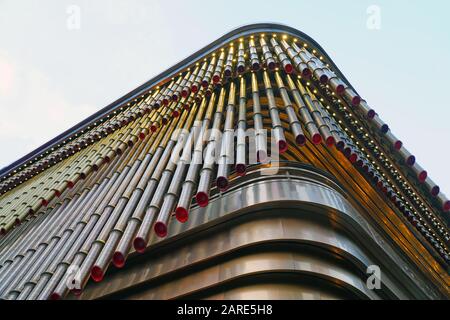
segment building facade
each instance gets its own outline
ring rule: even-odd
[[[258,24],[239,28],[227,34],[1,171],[0,188],[0,298],[6,299],[246,299],[449,299],[449,220],[450,202],[388,126],[347,80],[320,45],[303,33],[290,27],[272,24]]]

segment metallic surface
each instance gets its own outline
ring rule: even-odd
[[[294,175],[296,169],[291,168],[292,175],[288,177],[270,178],[260,182],[248,182],[245,186],[216,197],[207,208],[195,208],[190,219],[186,224],[179,224],[173,218],[168,231],[168,238],[164,240],[154,239],[146,254],[146,258],[140,258],[125,269],[112,273],[107,282],[88,286],[80,297],[84,299],[98,298],[110,295],[123,298],[136,286],[144,287],[162,278],[164,283],[144,293],[137,293],[129,298],[170,298],[181,297],[236,278],[254,273],[291,272],[308,273],[333,283],[338,283],[357,293],[354,297],[376,299],[380,298],[376,292],[368,291],[365,285],[367,266],[379,265],[382,271],[382,296],[401,299],[414,298],[443,298],[436,289],[431,287],[418,274],[409,263],[396,253],[394,248],[348,203],[343,193],[334,182],[313,170],[309,170],[309,175]],[[324,252],[335,258],[319,259],[314,254],[307,256],[302,246],[311,248],[315,251]],[[344,269],[334,266],[334,259],[351,263]],[[268,244],[267,252],[254,254],[257,248]],[[179,280],[172,280],[171,274],[184,274]],[[188,277],[189,270],[195,267],[196,272]],[[213,268],[208,266],[218,260]],[[286,244],[292,247],[287,251]]]
[[[71,134],[62,144],[44,153],[0,182],[0,295],[3,299],[60,299],[89,290],[81,296],[90,297],[90,278],[104,288],[114,285],[106,296],[135,297],[210,297],[240,292],[240,286],[258,286],[256,279],[280,286],[290,277],[299,275],[300,287],[310,288],[315,282],[320,292],[334,297],[383,298],[441,298],[450,296],[448,230],[450,203],[389,128],[356,92],[319,47],[285,28],[283,33],[262,34],[270,25],[254,25],[228,35],[191,58],[170,78],[163,79],[125,105],[118,106],[85,130]],[[367,266],[379,265],[383,273],[383,289],[375,294],[364,286]],[[191,282],[192,289],[178,290],[176,282],[167,281],[172,273],[182,275],[179,283]],[[262,269],[239,267],[254,259],[261,261]],[[315,268],[296,264],[297,254]],[[125,287],[116,286],[116,276],[127,280]],[[223,278],[219,277],[224,267],[231,271]],[[77,280],[71,278],[73,268],[77,269]],[[166,292],[157,286],[169,286],[171,293]],[[255,134],[247,139],[244,129]],[[205,280],[218,279],[217,286]],[[281,268],[278,274],[270,261]],[[237,128],[237,145],[232,143]],[[125,269],[117,273],[112,265]],[[220,158],[216,164],[215,149]]]

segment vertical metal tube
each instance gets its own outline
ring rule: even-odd
[[[236,158],[236,164],[235,169],[238,175],[243,176],[246,172],[246,137],[247,113],[246,106],[247,100],[246,85],[246,81],[245,77],[240,77],[239,98],[239,108],[237,130]]]
[[[209,201],[209,195],[211,184],[212,177],[214,168],[215,168],[217,155],[217,146],[220,142],[220,129],[222,122],[222,115],[224,104],[225,94],[225,90],[226,89],[222,88],[219,95],[216,112],[214,115],[214,119],[212,128],[208,143],[206,148],[206,152],[204,160],[204,164],[200,172],[200,176],[196,196],[196,200],[199,206],[204,207],[208,205]]]
[[[272,124],[272,134],[274,137],[275,141],[280,153],[283,153],[287,151],[288,147],[279,115],[279,111],[275,101],[275,97],[273,92],[270,78],[266,70],[263,73],[263,80],[265,88],[267,100],[268,100],[268,104],[269,112]]]
[[[236,91],[234,82],[230,82],[229,89],[228,103],[226,109],[223,138],[221,144],[220,152],[220,156],[218,162],[218,168],[217,173],[216,184],[220,191],[225,191],[228,187],[229,183],[228,178],[230,165],[235,162],[233,161],[234,149],[234,115],[235,109]]]

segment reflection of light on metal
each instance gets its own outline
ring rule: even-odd
[[[257,33],[240,37],[238,43],[224,43],[184,68],[179,68],[155,87],[135,95],[102,119],[64,139],[64,145],[54,147],[0,183],[0,191],[4,193],[18,186],[18,190],[5,195],[6,201],[1,203],[0,232],[4,234],[27,223],[30,214],[39,215],[44,211],[67,214],[67,220],[52,220],[53,227],[60,223],[67,227],[83,219],[83,225],[66,236],[74,243],[83,232],[91,232],[88,240],[76,250],[58,243],[61,252],[83,250],[88,254],[78,258],[84,286],[90,273],[95,282],[102,280],[110,262],[123,267],[133,244],[137,252],[144,252],[151,241],[153,231],[160,237],[171,235],[170,220],[173,213],[178,221],[188,224],[192,205],[207,207],[219,191],[224,192],[233,189],[239,179],[243,181],[253,174],[251,165],[258,161],[260,171],[270,171],[281,164],[274,160],[274,151],[285,159],[307,162],[335,173],[362,203],[368,205],[374,201],[391,203],[426,239],[443,259],[448,258],[448,250],[440,239],[443,234],[436,210],[450,211],[450,203],[416,159],[392,133],[390,129],[368,105],[324,58],[318,48],[309,49],[307,43],[298,43],[297,38],[285,35]],[[53,275],[56,288],[45,288],[46,296],[62,297],[68,292]],[[8,291],[19,283],[8,276],[1,288]],[[433,197],[429,204],[421,202],[428,194],[412,189],[417,183]],[[278,150],[268,150],[267,129]],[[254,151],[246,133],[250,129],[254,130]],[[21,189],[23,183],[42,172]],[[391,214],[391,209],[384,203],[382,208]],[[85,213],[81,219],[78,213],[82,208]],[[62,266],[57,275],[65,274]],[[181,161],[171,161],[177,155]],[[385,217],[379,220],[389,224]]]

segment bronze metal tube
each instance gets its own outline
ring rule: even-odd
[[[178,139],[184,144],[182,154],[180,159],[172,159],[171,162],[175,162],[176,169],[172,176],[167,192],[164,196],[162,204],[160,208],[158,216],[154,225],[155,234],[160,237],[165,237],[167,234],[167,226],[168,222],[180,193],[181,186],[181,182],[184,178],[189,164],[192,149],[192,145],[195,138],[196,131],[194,127],[189,133],[185,132],[180,135],[184,135]],[[197,114],[195,122],[200,124],[203,114],[204,104],[202,104],[203,109],[200,109]],[[188,131],[192,126],[191,118],[185,126],[185,131]],[[193,109],[193,113],[196,113],[197,106],[195,105]],[[187,218],[187,216],[183,218]]]
[[[234,151],[234,117],[235,109],[236,91],[234,82],[232,81],[229,85],[229,90],[228,103],[226,109],[224,128],[222,142],[221,140],[220,155],[218,161],[218,166],[216,182],[217,187],[222,191],[226,191],[228,187],[229,183],[228,178],[230,165],[234,163],[233,159]]]
[[[264,37],[262,35],[260,38],[260,44],[263,56],[265,66],[271,71],[274,71],[276,67],[276,63],[271,51]]]
[[[206,70],[201,82],[202,87],[207,88],[211,83],[211,81],[215,67],[216,63],[216,59],[215,54],[210,61],[210,62],[207,69]]]
[[[191,87],[191,91],[196,94],[199,90],[201,85],[202,79],[203,79],[206,72],[208,65],[206,58],[193,82]]]
[[[243,41],[240,41],[239,44],[237,56],[237,69],[236,69],[238,74],[242,74],[245,72],[246,66],[245,54],[244,45]]]
[[[52,252],[50,252],[41,256],[46,259],[39,263],[36,263],[32,269],[28,271],[27,275],[24,277],[22,282],[16,290],[20,292],[20,295],[16,299],[25,299],[31,293],[41,274],[48,268],[52,261],[59,260],[58,257],[63,247],[69,239],[78,221],[77,219],[72,219],[69,227],[65,228],[61,236],[54,237],[58,240],[54,248],[48,250]],[[91,187],[92,183],[102,178],[102,176],[107,172],[106,168],[103,172],[100,171],[95,174],[91,178],[80,191],[75,194],[72,200],[73,205],[71,209],[74,215],[78,213],[78,208],[81,212],[88,205],[95,193],[90,191],[94,191],[98,187],[98,183],[96,183]],[[22,284],[23,288],[20,287]]]
[[[233,68],[234,50],[234,46],[232,45],[230,45],[227,56],[224,68],[224,77],[227,78],[231,77],[233,74]]]
[[[296,51],[283,39],[280,42],[283,48],[287,53],[289,57],[293,62],[296,68],[300,74],[303,78],[308,79],[310,78],[312,73],[305,62],[301,59]]]
[[[299,48],[295,42],[292,43],[292,48],[297,52],[298,56],[308,67],[314,77],[319,80],[320,83],[324,85],[328,83],[329,79],[328,74],[324,71],[322,62],[303,48]]]
[[[278,59],[280,62],[284,70],[287,74],[291,74],[294,70],[294,68],[290,60],[284,52],[283,50],[278,43],[275,37],[270,38],[270,42]]]
[[[225,57],[225,52],[222,48],[218,61],[217,59],[217,64],[214,70],[214,72],[212,78],[213,84],[217,84],[221,81],[222,77],[222,73]]]
[[[250,52],[249,60],[251,68],[254,71],[258,71],[260,68],[260,63],[257,50],[256,47],[255,42],[253,38],[252,38],[248,41],[249,49],[249,54]]]
[[[268,104],[269,112],[272,124],[272,134],[275,140],[279,152],[283,153],[287,151],[288,147],[279,115],[279,111],[275,101],[275,97],[272,89],[271,80],[266,70],[263,73],[263,80],[265,88],[267,100],[268,100]]]
[[[194,135],[195,140],[194,145],[194,150],[186,177],[183,183],[179,199],[175,211],[177,220],[181,222],[186,222],[189,215],[189,211],[194,193],[197,185],[199,173],[203,162],[203,149],[207,139],[207,132],[209,128],[210,121],[212,117],[212,113],[216,105],[215,93],[213,93],[209,101],[207,110],[202,123],[201,128],[199,133],[196,132],[198,127],[194,128]],[[204,99],[199,109],[203,109],[206,104],[206,100]]]
[[[127,224],[113,255],[113,263],[118,267],[122,267],[124,264],[133,240],[145,213],[148,202],[152,197],[162,174],[162,168],[168,160],[173,146],[173,141],[169,141],[168,137],[169,137],[174,128],[175,123],[172,123],[171,126],[165,128],[160,134],[154,144],[156,148],[154,154],[150,163],[143,175],[145,177],[151,177],[148,181],[144,180],[140,181],[137,188],[144,190],[144,191],[132,215]]]
[[[74,247],[70,248],[65,258],[70,265],[78,268],[82,266],[84,259],[88,256],[91,245],[99,234],[101,229],[113,210],[114,206],[109,204],[112,201],[118,200],[118,193],[127,186],[122,183],[130,170],[130,163],[135,155],[136,150],[127,149],[127,160],[124,165],[120,165],[119,170],[114,173],[110,181],[108,183],[110,188],[104,189],[105,193],[101,200],[97,209],[92,210],[90,215],[84,218],[82,222],[86,224]],[[53,297],[62,297],[66,295],[69,290],[67,283],[69,280],[69,274],[66,274],[56,287],[52,294]],[[89,272],[89,270],[79,270],[82,275]],[[75,295],[79,289],[73,289]]]
[[[200,68],[197,64],[194,70],[190,75],[188,79],[182,88],[181,92],[181,96],[184,98],[188,97],[189,96],[191,92],[191,88],[200,69]]]
[[[293,107],[289,96],[283,81],[279,73],[280,72],[275,72],[275,78],[279,91],[279,92],[284,104],[284,108],[289,120],[289,124],[297,145],[302,146],[306,143],[306,138],[301,127],[301,125],[294,108]]]
[[[159,181],[154,194],[147,208],[136,236],[133,243],[134,247],[137,251],[142,253],[147,246],[150,235],[152,225],[160,209],[162,204],[174,171],[176,167],[176,163],[172,161],[171,156],[172,158],[174,150],[179,150],[183,148],[183,143],[187,142],[183,139],[186,134],[185,130],[175,131],[172,135],[170,142],[174,145],[170,152],[170,156],[164,167],[161,167],[161,178]],[[155,232],[159,236],[164,236],[167,231],[164,221],[157,221],[154,225]],[[181,118],[180,129],[185,126],[188,127],[189,121],[185,122],[186,118],[186,114]],[[192,119],[194,112],[187,117],[188,119]]]
[[[313,119],[310,114],[306,105],[301,96],[299,91],[294,82],[289,75],[286,76],[291,93],[297,106],[299,115],[304,125],[310,136],[313,143],[315,144],[319,144],[322,142],[322,138]]]
[[[239,83],[240,83],[239,90],[239,107],[237,129],[236,158],[236,162],[235,169],[238,175],[243,176],[246,172],[246,139],[247,117],[247,113],[246,106],[247,102],[246,83],[246,78],[241,77]]]
[[[258,82],[257,77],[253,72],[251,76],[252,90],[253,114],[253,118],[255,133],[256,155],[256,160],[259,162],[266,162],[268,154],[267,151],[267,139],[263,125],[263,117],[261,111]]]
[[[222,124],[222,114],[224,105],[225,93],[225,89],[221,88],[219,96],[217,106],[207,146],[202,169],[200,170],[200,174],[199,181],[196,194],[196,200],[199,206],[203,207],[207,205],[209,201],[209,194],[213,172],[216,164],[215,163],[217,156],[217,147],[220,142],[220,128]]]

